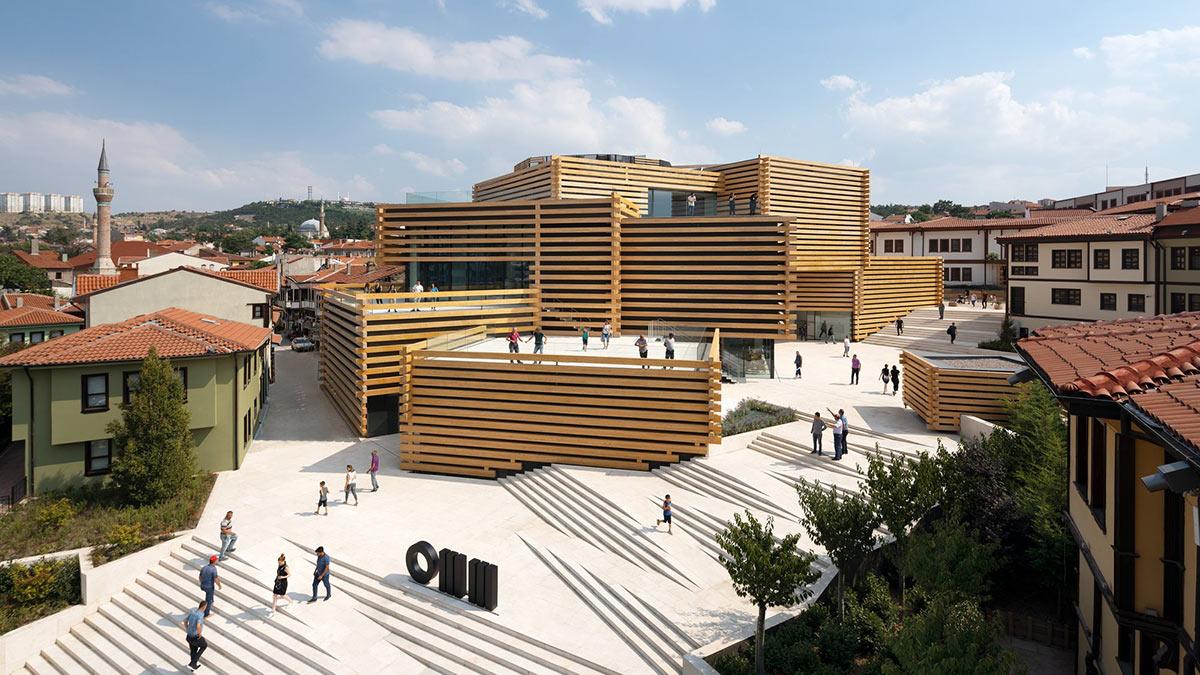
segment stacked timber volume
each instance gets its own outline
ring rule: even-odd
[[[945,355],[917,354],[906,350],[901,352],[900,361],[905,377],[902,396],[905,406],[914,410],[926,423],[930,430],[959,432],[961,415],[966,414],[1000,424],[1008,421],[1004,403],[1016,393],[1016,388],[1008,380],[1015,373],[1024,369],[1024,363],[1018,358],[1001,355]]]
[[[1068,526],[1078,545],[1079,564],[1077,673],[1195,673],[1200,659],[1196,643],[1200,614],[1200,540],[1196,494],[1200,486],[1200,313],[1183,313],[1149,318],[1036,329],[1034,336],[1020,341],[1017,349],[1069,413],[1070,445]]]

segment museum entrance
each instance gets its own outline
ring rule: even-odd
[[[835,312],[801,311],[796,313],[795,330],[795,336],[798,341],[818,341],[835,342],[841,340],[851,333],[852,317],[851,312]]]

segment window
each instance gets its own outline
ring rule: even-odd
[[[949,269],[950,275],[950,281],[961,281],[961,268],[954,267]]]
[[[932,254],[932,252],[940,252],[940,240],[936,239],[931,239],[929,242],[929,250]]]
[[[1127,270],[1135,270],[1140,268],[1139,249],[1133,248],[1122,249],[1122,269]]]
[[[250,414],[248,411],[243,418],[243,443],[245,444],[249,442],[250,434]]]
[[[1186,295],[1183,293],[1170,293],[1170,313],[1176,313],[1185,311],[1186,301]]]
[[[264,305],[260,304],[252,305],[252,318],[257,319],[262,319],[264,316]]]
[[[972,252],[972,239],[966,238],[962,240],[962,252]]]
[[[1109,269],[1110,265],[1110,251],[1107,249],[1095,249],[1093,252],[1093,269]]]
[[[1186,269],[1187,255],[1187,247],[1170,247],[1170,255],[1171,259],[1170,266],[1170,270],[1182,270]]]
[[[1075,425],[1074,450],[1074,482],[1086,502],[1087,496],[1088,462],[1088,434],[1089,426],[1087,417],[1074,417]]]
[[[1024,314],[1025,304],[1025,288],[1020,286],[1011,286],[1009,295],[1010,297],[1010,313],[1020,316]],[[1022,330],[1028,330],[1027,328]]]
[[[1188,307],[1187,311],[1191,312],[1200,311],[1200,294],[1191,293],[1188,294],[1187,307]]]
[[[186,403],[188,399],[188,372],[186,367],[176,368],[175,371],[176,375],[179,379],[182,389],[182,400]]]
[[[1034,266],[1013,266],[1011,269],[1011,276],[1038,276],[1038,267]]]
[[[54,330],[49,332],[49,337],[52,339],[56,337],[60,337],[64,334],[64,330]]]
[[[132,399],[132,394],[140,390],[140,371],[124,371],[123,376],[122,395],[123,403],[127,405],[131,403]]]
[[[972,281],[972,277],[973,275],[971,267],[963,267],[962,270],[962,281],[967,282]]]
[[[895,243],[895,253],[904,253],[904,240],[895,240],[894,245]]]
[[[1012,260],[1015,262],[1038,262],[1038,244],[1014,244],[1012,247]]]
[[[11,333],[9,337],[9,343],[25,343],[25,336],[23,332],[18,332],[16,333]]]
[[[1113,293],[1100,293],[1100,309],[1103,310],[1115,311],[1117,308],[1117,294]]]
[[[1077,249],[1057,249],[1052,251],[1051,267],[1057,269],[1075,269],[1082,268],[1082,251]]]
[[[1129,294],[1127,300],[1128,311],[1135,312],[1145,312],[1145,294]]]
[[[1091,454],[1090,458],[1089,503],[1098,522],[1104,527],[1107,486],[1107,461],[1106,457],[1107,441],[1107,429],[1104,423],[1099,420],[1093,420],[1091,434]]]
[[[87,413],[105,411],[109,410],[108,395],[108,378],[107,374],[82,375],[82,412]]]
[[[961,239],[950,239],[951,248],[951,252],[961,252]]]
[[[61,280],[62,278],[62,272],[55,272],[55,279],[57,280]]]
[[[1200,247],[1188,247],[1188,270],[1200,270]]]
[[[250,356],[246,354],[243,358],[243,384],[244,386],[248,384],[250,380]]]
[[[85,475],[90,476],[100,475],[109,473],[111,469],[111,443],[109,439],[103,439],[84,442],[85,458]]]
[[[45,331],[31,331],[29,334],[31,344],[37,344],[43,342],[45,339]]]
[[[1075,305],[1077,306],[1081,304],[1081,293],[1080,289],[1057,288],[1051,288],[1051,303],[1059,305]]]

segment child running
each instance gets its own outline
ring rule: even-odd
[[[664,522],[668,525],[668,533],[673,535],[672,528],[672,504],[670,495],[666,494],[662,504],[662,518],[657,520],[656,521],[656,528]]]

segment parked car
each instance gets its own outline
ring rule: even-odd
[[[299,337],[291,340],[291,346],[293,351],[300,352],[311,351],[315,349],[315,343],[307,337]]]

